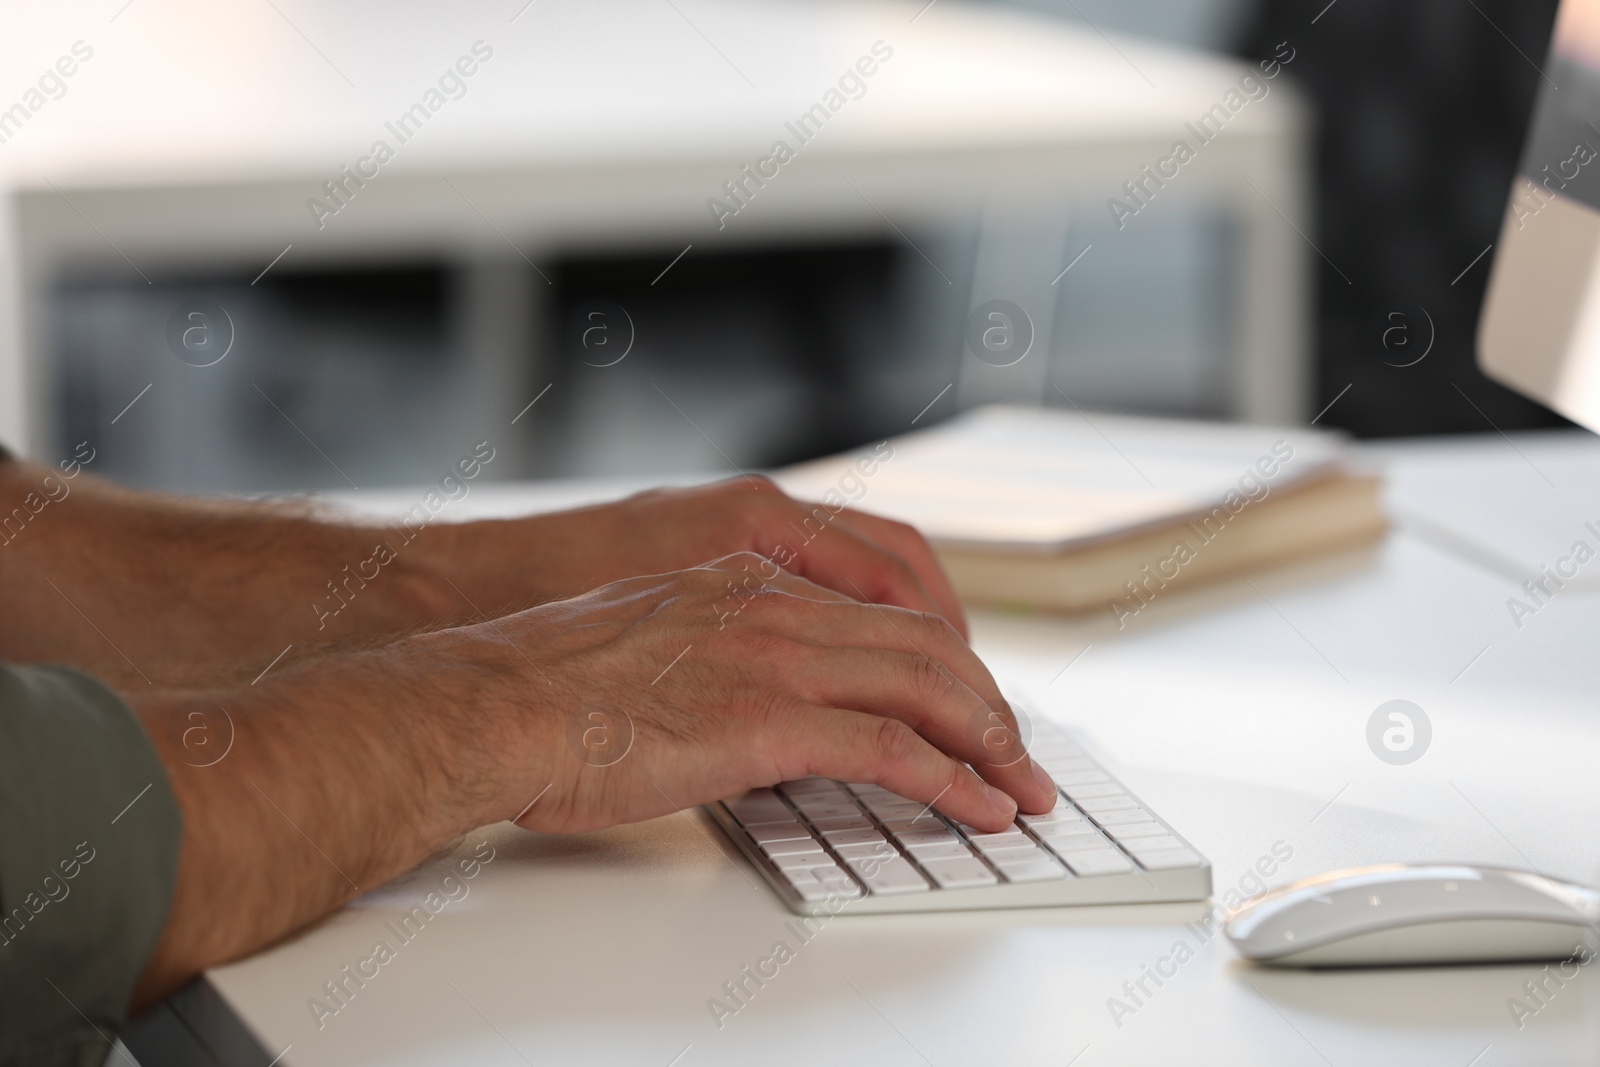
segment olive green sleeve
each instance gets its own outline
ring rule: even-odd
[[[160,761],[137,719],[119,698],[94,679],[64,668],[0,666],[0,1065],[101,1067],[125,1018],[130,995],[165,923],[175,885],[182,819]]]

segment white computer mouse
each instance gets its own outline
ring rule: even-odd
[[[1600,917],[1600,892],[1526,871],[1459,864],[1420,866],[1391,864],[1332,871],[1274,889],[1230,913],[1223,928],[1243,957],[1280,966],[1364,966],[1475,963],[1567,958],[1592,952]]]

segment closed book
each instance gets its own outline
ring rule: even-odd
[[[1007,406],[988,406],[857,452],[806,463],[778,473],[779,484],[798,497],[875,512],[915,525],[930,539],[960,596],[969,602],[1014,604],[1068,611],[1109,610],[1121,617],[1162,592],[1376,540],[1386,529],[1377,477],[1351,468],[1341,435],[1316,429],[1259,427]]]

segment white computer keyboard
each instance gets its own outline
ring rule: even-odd
[[[811,778],[747,792],[740,797],[706,806],[706,810],[742,849],[792,910],[807,915],[832,899],[849,901],[842,912],[865,913],[1199,900],[1211,895],[1209,862],[1060,731],[1047,723],[1038,723],[1030,752],[1055,780],[1060,791],[1055,810],[1043,815],[1021,815],[1007,832],[991,834],[948,820],[923,804],[876,787]]]

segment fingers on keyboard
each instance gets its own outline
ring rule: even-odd
[[[830,897],[893,896],[963,889],[1004,891],[1003,885],[1102,878],[1139,871],[1170,871],[1204,866],[1204,860],[1077,747],[1048,732],[1035,737],[1033,753],[1062,789],[1052,810],[1038,815],[1021,815],[1005,830],[990,832],[944,818],[925,804],[871,783],[845,783],[814,777],[751,791],[725,805],[778,872],[807,904]]]

